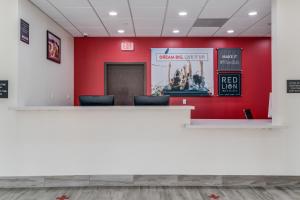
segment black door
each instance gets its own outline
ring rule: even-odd
[[[145,64],[121,64],[115,63],[117,64],[106,64],[106,95],[115,95],[115,105],[134,105],[133,96],[144,95],[145,89],[145,77],[144,79],[145,71]]]

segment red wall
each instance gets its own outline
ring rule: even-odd
[[[241,118],[245,118],[242,111],[244,107],[252,109],[255,118],[267,118],[269,93],[271,90],[271,38],[75,38],[75,105],[78,105],[78,95],[104,95],[104,62],[147,62],[147,95],[151,94],[151,48],[239,48],[243,48],[242,67],[242,97],[218,97],[217,94],[217,51],[215,50],[214,61],[215,75],[214,73],[215,81],[214,85],[215,97],[200,97],[186,98],[189,105],[195,106],[196,110],[192,112],[192,118],[218,118],[222,119]],[[135,45],[135,51],[131,52],[120,51],[120,45],[121,41],[133,41]],[[182,104],[182,98],[174,98],[171,98],[171,104]]]

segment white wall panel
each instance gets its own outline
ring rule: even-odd
[[[74,68],[74,54],[73,56],[74,48],[73,37],[67,32],[59,26],[47,16],[34,6],[28,1],[20,0],[19,9],[19,16],[30,24],[30,44],[28,45],[22,42],[19,42],[19,55],[18,59],[19,63],[18,74],[18,85],[19,87],[18,98],[19,105],[73,105],[73,100],[74,82],[73,78]],[[46,32],[48,30],[61,38],[61,64],[58,64],[47,59],[46,52],[47,47]]]

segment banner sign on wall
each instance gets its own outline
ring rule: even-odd
[[[152,95],[159,96],[163,95],[178,96],[210,96],[214,94],[214,81],[213,48],[151,48],[151,54],[152,76]]]
[[[219,73],[218,76],[218,95],[221,96],[241,96],[241,73]]]
[[[300,80],[287,80],[287,93],[300,93]]]
[[[8,81],[6,80],[0,80],[0,98],[8,98]]]
[[[221,48],[219,49],[218,50],[218,70],[221,71],[239,71],[241,70],[242,54],[242,49],[240,48]]]
[[[20,40],[25,43],[28,44],[29,44],[29,23],[28,23],[22,19],[20,21]]]

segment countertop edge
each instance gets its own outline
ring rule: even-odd
[[[95,106],[97,107],[91,106],[82,107],[78,106],[13,106],[8,108],[10,109],[8,110],[21,111],[91,111],[112,110],[193,110],[196,108],[193,106]]]

